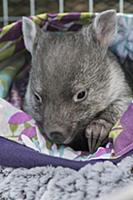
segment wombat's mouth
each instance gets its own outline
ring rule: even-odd
[[[69,146],[75,150],[78,151],[89,151],[87,138],[85,136],[85,129],[81,130],[78,132],[74,134],[73,135],[73,136],[68,137],[63,143],[64,145]],[[42,124],[41,124],[37,122],[37,124],[43,136],[44,134],[45,136],[46,137],[44,138],[49,139],[47,135],[46,136],[45,131],[42,127]],[[61,143],[60,143],[57,145],[61,145]]]

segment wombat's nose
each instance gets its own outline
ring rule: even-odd
[[[61,132],[53,131],[55,132],[51,132],[50,135],[50,137],[54,142],[59,144],[64,142],[65,138]]]

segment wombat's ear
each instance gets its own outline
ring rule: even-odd
[[[97,39],[103,46],[110,45],[110,44],[112,41],[115,35],[116,31],[116,21],[117,23],[116,16],[116,11],[114,10],[107,10],[109,11],[105,11],[99,14],[95,17],[93,25],[95,33],[96,33],[96,37]]]
[[[22,30],[24,39],[24,43],[27,50],[32,54],[34,40],[36,35],[36,26],[34,22],[30,19],[27,17],[23,17],[22,20]]]

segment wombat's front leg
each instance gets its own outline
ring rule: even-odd
[[[87,126],[86,131],[86,136],[88,140],[88,147],[90,152],[92,153],[96,151],[98,147],[107,141],[109,133],[112,127],[120,117],[122,114],[127,108],[130,101],[129,98],[121,101],[120,100],[111,105],[101,113],[98,117],[91,121],[91,123]]]
[[[107,139],[109,132],[111,129],[113,125],[111,124],[113,123],[110,123],[103,119],[96,119],[94,120],[87,126],[86,131],[86,136],[88,140],[88,144],[89,152],[92,153],[96,151],[99,146],[103,144],[103,143],[107,141]]]

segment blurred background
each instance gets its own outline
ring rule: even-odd
[[[50,13],[61,12],[99,12],[105,10],[114,8],[115,9],[119,12],[129,13],[133,13],[133,0],[0,0],[0,27],[4,27],[3,26],[19,19],[23,16],[35,15],[38,14],[46,12]]]

